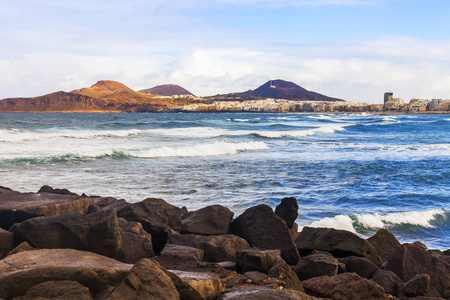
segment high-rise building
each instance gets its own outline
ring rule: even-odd
[[[393,98],[393,92],[386,92],[384,95],[384,103],[385,103],[389,101]]]

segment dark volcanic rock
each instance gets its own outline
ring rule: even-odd
[[[279,216],[281,218],[286,222],[288,228],[291,229],[293,228],[293,225],[298,216],[298,204],[296,198],[292,197],[287,197],[282,199],[280,204],[276,207],[275,212],[275,214]]]
[[[91,198],[82,197],[75,195],[64,195],[48,193],[21,193],[6,189],[0,189],[0,227],[4,229],[8,229],[15,223],[19,223],[30,218],[38,216],[51,216],[69,213],[85,213],[90,205],[94,203]]]
[[[121,237],[121,246],[115,258],[120,261],[127,263],[135,263],[143,258],[147,258],[155,256],[152,244],[151,235],[145,231],[140,223],[136,222],[127,222],[125,219],[119,218],[120,231]]]
[[[266,273],[273,267],[275,263],[281,260],[280,254],[281,254],[279,250],[267,250],[249,249],[247,250],[243,250],[237,251],[236,256],[236,268],[239,273],[244,273],[250,271],[256,271]]]
[[[121,238],[118,220],[115,212],[98,212],[85,215],[78,213],[69,214],[47,217],[39,217],[33,218],[12,226],[11,230],[18,240],[26,241],[31,245],[37,248],[69,248],[89,251],[115,258],[121,245]]]
[[[281,251],[281,256],[289,265],[295,265],[298,261],[300,257],[289,230],[285,222],[273,212],[269,206],[265,205],[258,205],[247,210],[233,221],[231,227],[232,233],[244,238],[249,243],[251,247],[256,247],[265,250],[272,250],[277,249]]]
[[[403,282],[396,274],[391,271],[381,270],[376,271],[373,276],[371,280],[376,283],[383,287],[387,293],[394,296],[398,296],[399,294],[399,286],[403,284]]]
[[[379,270],[379,267],[378,267],[373,263],[369,260],[365,258],[353,256],[352,256],[344,258],[338,260],[346,265],[346,272],[353,272],[357,274],[362,277],[369,279],[373,276],[375,272]]]
[[[401,245],[392,233],[391,233],[385,229],[380,229],[376,234],[368,239],[371,245],[377,250],[377,254],[381,257],[385,263],[395,251]]]
[[[95,293],[105,289],[109,285],[113,286],[122,281],[132,267],[132,265],[122,263],[110,258],[99,255],[94,253],[69,249],[41,249],[39,250],[22,252],[7,257],[0,261],[0,295],[6,299],[24,295],[28,289],[38,284],[48,281],[58,281],[62,280],[75,281],[89,288],[91,292]]]
[[[300,291],[292,290],[276,290],[258,286],[252,287],[245,286],[235,288],[228,292],[223,294],[218,298],[221,300],[319,300],[312,296],[306,294]]]
[[[229,209],[224,207],[220,205],[211,205],[195,211],[188,212],[183,215],[182,220],[181,233],[195,234],[202,235],[216,235],[225,234],[229,233],[230,226],[232,218],[234,214]]]
[[[387,270],[393,271],[397,275],[404,281],[408,281],[418,274],[428,274],[430,277],[430,286],[436,290],[443,298],[450,297],[450,265],[429,253],[425,250],[413,244],[404,244],[396,250],[389,260],[385,268]]]
[[[317,297],[321,297],[333,299],[364,300],[378,299],[382,300],[389,299],[389,297],[381,286],[369,280],[360,277],[354,273],[345,273],[330,277],[328,276],[315,277],[302,282],[305,289],[306,293]]]
[[[6,256],[7,256],[22,252],[27,251],[37,250],[37,249],[31,246],[26,242],[23,242],[6,254]]]
[[[202,261],[204,254],[204,250],[187,246],[183,246],[174,244],[166,244],[166,245],[160,254],[159,258],[169,259],[175,261],[185,261],[189,260],[194,261],[198,261],[196,262]]]
[[[12,232],[0,228],[0,259],[2,258],[9,252],[13,249],[14,243],[14,236]]]
[[[301,280],[306,280],[315,277],[324,276],[322,275],[332,276],[336,275],[338,270],[338,260],[334,258],[331,254],[327,253],[318,253],[314,254],[311,254],[305,257],[301,257],[298,263],[295,267],[295,272],[300,279]]]
[[[80,300],[93,300],[88,288],[75,281],[48,281],[37,285],[29,289],[25,295],[25,296],[14,298],[14,300],[21,300],[44,299],[49,299]]]
[[[168,243],[196,248],[204,250],[204,260],[211,262],[232,261],[236,261],[236,251],[246,249],[250,249],[250,247],[245,240],[237,236],[230,234],[214,236],[205,236],[189,234],[183,234],[169,233]]]
[[[272,278],[275,278],[283,282],[282,286],[287,289],[295,290],[299,291],[304,292],[303,286],[300,280],[296,274],[284,260],[280,260],[275,263],[269,271],[268,276]]]
[[[39,193],[49,193],[63,195],[72,195],[79,196],[75,193],[70,192],[68,189],[55,189],[47,185],[43,185],[38,192]]]
[[[403,291],[406,296],[410,297],[419,296],[423,296],[428,295],[428,294],[430,287],[430,276],[426,274],[419,274],[403,284]]]
[[[302,231],[295,241],[299,251],[302,255],[306,255],[315,250],[325,251],[330,253],[335,257],[360,256],[368,259],[378,266],[381,266],[381,259],[377,254],[376,249],[367,241],[348,231],[328,228],[318,228],[304,227]]]
[[[192,272],[176,270],[171,270],[172,273],[176,275],[191,286],[198,291],[201,296],[208,300],[212,300],[216,299],[221,294],[222,290],[222,283],[219,276],[217,274],[205,272]]]
[[[177,232],[181,231],[181,209],[165,202],[163,199],[149,198],[138,203],[134,203],[121,209],[117,212],[118,216],[130,221],[139,222],[143,225],[144,230],[151,234],[153,246],[155,253],[159,253],[164,247],[167,241],[167,236],[169,231],[173,230]]]
[[[96,197],[92,196],[91,198],[93,199],[95,205],[99,207],[101,210],[105,211],[109,211],[113,210],[117,211],[121,209],[130,205],[131,204],[122,199],[119,200],[113,197],[100,197],[96,196]]]
[[[127,276],[105,299],[105,300],[116,299],[126,300],[143,299],[180,299],[179,293],[171,279],[165,272],[161,266],[156,262],[150,259],[141,259],[131,270]]]

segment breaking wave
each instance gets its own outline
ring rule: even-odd
[[[38,132],[28,131],[24,131],[16,129],[4,129],[0,131],[0,142],[10,142],[33,141],[38,140],[61,139],[93,139],[97,138],[118,137],[127,137],[140,134],[142,131],[136,129],[122,130],[100,130],[72,131]]]
[[[446,209],[440,209],[394,213],[383,214],[385,215],[376,213],[372,214],[338,215],[332,218],[328,217],[315,221],[307,226],[314,227],[321,227],[345,230],[356,233],[356,228],[375,229],[387,228],[402,225],[419,226],[427,228],[434,228],[433,222],[439,217],[446,218]]]

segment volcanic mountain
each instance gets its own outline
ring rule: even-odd
[[[149,94],[164,96],[187,95],[193,96],[195,95],[182,87],[179,86],[175,84],[165,84],[167,85],[162,85],[156,86],[152,88],[141,90],[138,92]]]
[[[316,92],[309,91],[296,84],[291,82],[278,79],[279,80],[271,80],[254,90],[250,90],[246,92],[240,93],[236,93],[224,95],[219,95],[222,97],[239,97],[243,99],[253,99],[272,98],[276,99],[297,100],[327,101],[344,101],[344,100],[336,98],[329,97]]]
[[[69,93],[65,92],[58,92],[38,97],[24,98],[16,98],[4,99],[0,101],[0,111],[3,112],[145,112],[160,111],[174,105],[174,99],[163,99],[154,95],[137,92],[118,82],[104,80],[106,81],[100,81],[88,88],[77,89]],[[177,103],[183,104],[181,99]]]

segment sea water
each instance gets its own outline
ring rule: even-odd
[[[275,208],[283,197],[296,197],[299,204],[298,226],[330,227],[352,231],[363,237],[369,237],[382,227],[394,233],[401,242],[422,241],[431,248],[448,249],[450,244],[450,115],[402,114],[315,114],[175,113],[171,114],[143,113],[139,114],[0,114],[0,185],[22,192],[35,192],[43,185],[67,189],[80,194],[111,196],[133,202],[137,202],[149,197],[161,198],[172,204],[194,210],[211,204],[220,204],[232,210],[236,216],[251,206],[266,204]]]

